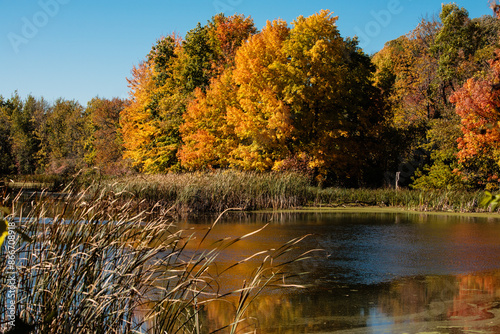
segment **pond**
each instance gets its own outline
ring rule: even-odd
[[[303,284],[306,288],[264,291],[250,307],[249,318],[244,324],[247,332],[270,333],[500,333],[500,219],[491,217],[425,214],[402,212],[365,211],[351,212],[336,212],[229,214],[209,233],[212,239],[243,235],[269,224],[266,228],[257,234],[236,244],[227,250],[219,260],[221,267],[264,249],[274,248],[289,240],[307,234],[311,235],[301,243],[301,249],[321,248],[313,258],[292,264],[289,268],[292,272],[308,272],[292,283]],[[229,321],[232,305],[225,303],[217,303],[203,309],[204,325],[209,330]],[[242,269],[225,276],[220,284],[226,289],[237,289],[246,274]],[[181,227],[201,232],[209,226],[208,222],[180,222]]]

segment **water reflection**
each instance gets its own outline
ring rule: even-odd
[[[498,219],[470,217],[422,215],[407,213],[342,213],[332,214],[237,215],[220,224],[210,235],[213,240],[245,234],[270,222],[264,231],[236,245],[220,258],[220,267],[260,250],[276,247],[285,241],[304,234],[313,233],[303,244],[304,249],[319,247],[325,250],[311,260],[290,266],[291,271],[310,273],[297,282],[308,285],[307,289],[289,291],[285,294],[281,291],[268,291],[259,297],[250,307],[251,318],[241,325],[241,332],[278,333],[435,333],[500,333],[500,224]],[[235,301],[209,304],[204,309],[204,328],[213,330],[229,322]],[[237,288],[253,263],[248,263],[239,271],[228,273],[223,279],[223,285],[228,289]],[[185,226],[202,232],[209,225],[198,223]]]
[[[274,293],[264,294],[251,305],[249,313],[252,317],[241,326],[242,332],[258,329],[260,333],[427,333],[470,333],[474,331],[478,333],[500,333],[500,271],[492,272],[453,276],[433,276],[405,278],[375,285],[355,285],[333,286],[329,289],[309,289],[281,295]],[[234,306],[226,302],[210,304],[204,308],[205,323],[205,328],[212,330],[228,323]]]

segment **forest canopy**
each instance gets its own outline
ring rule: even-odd
[[[294,171],[304,173],[321,184],[345,186],[379,186],[391,184],[399,171],[401,185],[424,189],[498,188],[500,177],[500,123],[499,108],[500,68],[498,56],[499,20],[492,15],[471,19],[466,9],[452,3],[442,5],[439,16],[424,19],[409,33],[386,43],[383,49],[373,55],[367,55],[358,45],[357,38],[343,38],[333,12],[326,9],[308,17],[301,16],[289,23],[282,20],[269,21],[259,32],[250,16],[218,14],[204,24],[200,23],[184,36],[174,34],[159,38],[141,63],[134,67],[128,80],[130,90],[128,99],[93,98],[85,107],[74,101],[59,99],[52,103],[30,96],[23,99],[16,93],[9,98],[0,97],[0,174],[71,174],[83,169],[98,169],[102,174],[151,173],[229,169],[263,172],[270,171]]]

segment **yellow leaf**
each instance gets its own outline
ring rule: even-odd
[[[0,246],[2,245],[5,239],[8,234],[8,223],[6,220],[2,219],[1,221],[0,219]]]

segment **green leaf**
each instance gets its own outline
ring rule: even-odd
[[[494,195],[487,191],[486,190],[479,204],[479,206],[483,208],[487,208],[490,207],[492,211],[496,211],[500,206],[500,194]]]
[[[483,208],[487,208],[490,204],[493,198],[492,194],[490,192],[486,191],[485,192],[481,201],[479,204],[479,206]]]
[[[495,195],[493,198],[493,199],[490,204],[491,206],[491,210],[493,211],[497,211],[495,210],[499,207],[500,203],[500,195]]]

